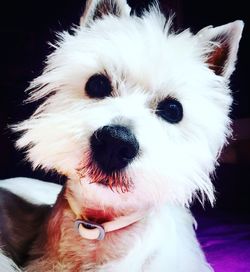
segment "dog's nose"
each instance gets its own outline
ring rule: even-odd
[[[139,150],[139,144],[134,135],[129,128],[119,125],[108,125],[110,126],[105,126],[99,129],[94,132],[90,139],[90,143],[94,161],[97,163],[98,167],[104,171],[104,172],[109,173],[125,168],[137,155]]]

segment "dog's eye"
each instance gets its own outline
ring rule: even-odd
[[[168,97],[159,103],[157,107],[156,114],[164,119],[170,123],[174,124],[179,122],[182,120],[183,116],[183,108],[181,103],[177,100],[173,98]]]
[[[88,80],[85,86],[85,90],[87,94],[90,98],[103,98],[110,95],[112,91],[112,86],[110,81],[108,77],[102,74],[93,74]]]

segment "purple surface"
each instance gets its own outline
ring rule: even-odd
[[[197,234],[208,261],[216,272],[250,272],[250,222],[249,217],[244,219],[223,213],[218,213],[211,215],[198,217],[198,226]]]

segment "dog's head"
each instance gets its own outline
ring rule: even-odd
[[[35,167],[41,167],[47,170],[54,169],[69,177],[69,185],[76,199],[96,205],[126,208],[149,206],[164,202],[187,204],[195,195],[206,196],[213,202],[213,187],[209,177],[213,171],[219,154],[230,133],[230,120],[228,116],[232,100],[228,85],[230,76],[234,69],[243,23],[238,21],[219,27],[207,27],[194,35],[187,30],[175,34],[171,27],[171,20],[166,19],[155,5],[141,17],[130,15],[130,10],[124,0],[88,1],[79,26],[74,29],[74,34],[62,33],[53,53],[48,57],[43,74],[31,83],[29,100],[33,101],[46,97],[45,101],[36,111],[31,118],[19,124],[16,129],[24,132],[17,143],[19,148],[27,147],[27,157]]]

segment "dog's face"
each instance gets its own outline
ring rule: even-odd
[[[186,204],[199,192],[213,201],[213,187],[209,177],[214,168],[218,155],[230,132],[230,120],[228,116],[232,100],[228,86],[228,80],[233,70],[242,29],[242,22],[236,22],[217,28],[206,28],[194,35],[187,31],[176,34],[171,31],[171,23],[164,18],[157,9],[153,8],[141,18],[129,15],[129,8],[124,1],[89,1],[80,25],[73,35],[62,33],[53,53],[48,57],[47,64],[43,74],[31,83],[31,101],[49,96],[30,119],[18,125],[17,129],[24,132],[18,143],[18,147],[27,147],[27,157],[36,168],[53,169],[68,176],[70,180],[69,185],[77,199],[96,205],[125,208],[149,206],[168,201]]]

